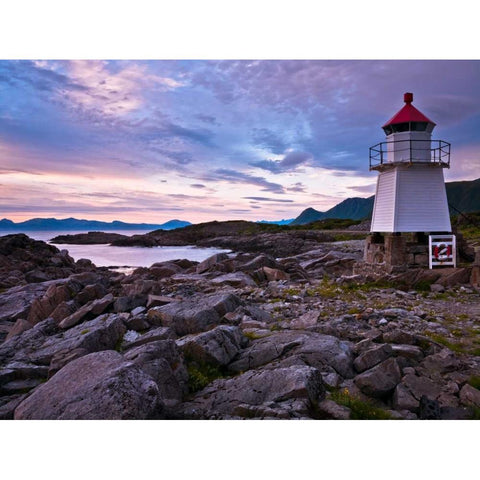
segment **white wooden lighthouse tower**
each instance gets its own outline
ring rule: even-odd
[[[412,105],[413,93],[405,93],[404,97],[405,105],[382,127],[386,135],[386,141],[378,144],[370,148],[370,169],[379,171],[371,228],[371,232],[380,233],[420,232],[439,233],[451,233],[451,226],[443,172],[443,168],[449,168],[450,158],[450,144],[441,140],[431,140],[431,134],[436,124],[428,118]]]

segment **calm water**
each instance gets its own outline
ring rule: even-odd
[[[201,261],[216,253],[230,251],[228,250],[213,248],[198,248],[193,246],[151,247],[153,248],[137,247],[116,247],[108,245],[75,245],[55,244],[51,243],[61,250],[68,250],[69,254],[76,260],[83,258],[89,258],[96,266],[143,267],[150,267],[153,263],[184,258],[194,261]],[[85,233],[80,231],[30,231],[25,233],[30,237],[39,240],[48,241],[55,236],[68,234]],[[126,235],[143,234],[148,233],[148,230],[115,230],[108,233],[118,233]],[[12,233],[22,233],[24,232],[5,231],[1,231],[0,236]]]

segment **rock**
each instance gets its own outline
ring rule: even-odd
[[[114,299],[113,295],[110,293],[104,297],[100,299],[91,301],[86,304],[74,313],[64,319],[60,322],[59,327],[63,329],[68,329],[84,320],[89,316],[96,316],[102,313],[113,303]]]
[[[137,338],[135,340],[124,345],[124,349],[128,349],[142,345],[160,340],[173,339],[177,337],[171,328],[165,327],[159,327],[143,334]]]
[[[228,273],[223,275],[218,276],[211,280],[211,283],[215,285],[225,284],[230,285],[234,287],[239,288],[251,286],[256,287],[255,281],[248,275],[242,272],[236,272],[232,273]]]
[[[223,261],[228,260],[229,256],[225,253],[217,253],[208,258],[197,265],[196,270],[196,274],[200,274],[215,268],[219,263]]]
[[[172,262],[161,262],[163,263],[158,263],[151,266],[149,270],[149,274],[158,280],[165,278],[171,277],[176,274],[182,272],[182,268]]]
[[[326,399],[318,403],[317,409],[319,416],[323,419],[349,420],[351,411],[347,406],[340,405],[333,401],[328,399]]]
[[[221,318],[228,312],[234,311],[237,307],[241,305],[241,301],[237,296],[230,294],[215,294],[207,296],[204,295],[181,302],[172,303],[164,306],[151,308],[148,312],[148,318],[151,323],[158,325],[158,324],[172,328],[177,335],[181,336],[192,333],[197,333],[205,330],[214,325],[220,323]]]
[[[75,349],[85,349],[88,353],[115,348],[122,338],[126,330],[121,317],[113,314],[106,314],[69,330],[65,332],[59,332],[52,319],[47,319],[21,335],[11,339],[0,347],[0,360],[3,355],[18,361],[26,361],[42,365],[49,365],[54,356],[68,355]]]
[[[415,335],[411,334],[411,333],[396,329],[388,332],[383,333],[383,341],[387,343],[402,344],[414,345],[417,343],[417,339]]]
[[[45,383],[39,387],[15,409],[14,419],[146,419],[156,414],[161,407],[158,388],[155,382],[138,367],[131,362],[126,361],[119,353],[112,351],[104,351],[90,354],[70,362]]]
[[[459,397],[462,404],[467,405],[472,405],[476,407],[480,408],[480,390],[477,389],[468,384],[465,384],[460,391]]]
[[[401,372],[396,360],[393,358],[389,358],[378,365],[356,376],[354,381],[358,388],[365,394],[370,396],[380,398],[391,394],[401,379]]]
[[[76,295],[80,288],[78,283],[69,281],[68,283],[50,285],[45,294],[41,299],[35,299],[32,304],[27,320],[33,325],[49,317],[54,310],[62,303],[71,300]]]
[[[246,272],[252,272],[261,269],[264,267],[268,267],[274,269],[280,269],[281,265],[272,257],[268,255],[262,254],[257,256],[252,260],[248,261],[239,267],[240,270]]]
[[[126,326],[129,330],[133,330],[139,332],[139,331],[143,331],[149,328],[150,324],[147,320],[147,318],[145,314],[139,314],[141,315],[131,316],[127,319],[124,322]]]
[[[353,359],[353,354],[350,342],[342,341],[332,336],[309,332],[291,332],[286,331],[272,334],[262,338],[252,340],[249,347],[240,352],[238,356],[228,367],[231,371],[239,372],[244,371],[264,365],[277,359],[294,357],[301,363],[312,366],[322,371],[326,370],[330,373],[332,369],[343,377],[350,378],[354,376],[352,367]]]
[[[2,397],[0,400],[0,420],[13,420],[14,416],[14,411],[17,406],[28,396],[28,392],[24,394],[16,394]]]
[[[188,358],[198,362],[212,364],[218,366],[224,366],[228,364],[248,342],[248,338],[244,337],[240,328],[233,326],[222,325],[206,332],[187,336],[177,340],[177,345]]]
[[[18,335],[29,329],[33,327],[31,323],[26,320],[22,319],[18,319],[10,330],[5,340],[9,340],[11,338],[16,335]]]
[[[50,362],[48,373],[48,377],[51,377],[68,363],[76,359],[91,353],[90,351],[85,348],[81,347],[77,347],[70,350],[66,349],[65,350],[61,350],[54,354]]]
[[[430,287],[430,291],[436,293],[441,293],[445,292],[445,288],[443,285],[439,284],[431,284]]]
[[[42,284],[36,284],[14,287],[0,294],[0,321],[15,321],[19,318],[26,319],[33,303],[36,299],[41,298],[52,284],[57,284],[63,280],[58,280],[51,282],[46,282]]]
[[[420,400],[419,409],[419,419],[436,420],[440,419],[440,406],[438,402],[429,398],[423,395]]]
[[[53,311],[49,316],[50,318],[54,319],[57,324],[58,324],[65,318],[73,314],[77,310],[78,306],[74,300],[69,301],[65,301],[59,304]]]
[[[362,372],[369,369],[382,362],[393,355],[392,347],[388,344],[384,344],[370,349],[361,354],[354,360],[353,364],[357,372]]]
[[[148,295],[148,298],[146,306],[148,310],[149,309],[153,307],[165,305],[173,302],[177,302],[181,300],[180,298],[164,296],[154,295]]]
[[[87,285],[77,294],[76,299],[81,306],[89,302],[94,300],[99,299],[107,295],[107,291],[103,285],[96,283],[98,284]]]
[[[113,310],[117,313],[130,311],[135,308],[140,306],[144,306],[146,301],[146,296],[141,294],[139,295],[125,296],[121,296],[116,299],[113,306]]]
[[[188,391],[188,374],[180,351],[173,340],[157,340],[131,349],[125,353],[125,358],[131,361],[140,368],[156,382],[159,390],[159,395],[165,405],[169,407],[176,405],[181,402],[183,397]]]
[[[316,325],[321,312],[317,310],[313,310],[308,312],[307,312],[299,317],[300,318],[295,319],[290,322],[290,329],[299,329],[301,330]]]
[[[423,372],[431,372],[444,373],[451,372],[460,368],[461,363],[460,360],[456,357],[454,353],[447,348],[443,348],[440,352],[427,356],[423,361],[420,366]]]
[[[418,411],[419,404],[419,400],[414,397],[410,392],[404,385],[400,383],[396,386],[393,397],[393,407],[397,410],[401,410]]]
[[[293,366],[288,368],[250,371],[230,379],[218,379],[196,394],[191,401],[181,405],[180,413],[185,418],[227,418],[243,412],[248,412],[252,416],[264,416],[267,408],[274,410],[282,410],[290,418],[298,417],[299,413],[294,406],[298,404],[302,418],[305,414],[302,401],[296,404],[293,402],[304,399],[308,405],[312,405],[323,399],[325,393],[320,374],[317,369],[305,366]],[[273,416],[276,415],[271,411],[266,415]],[[259,409],[253,407],[265,407]]]
[[[412,345],[406,345],[396,344],[392,346],[393,354],[398,357],[403,357],[412,360],[416,362],[420,362],[423,360],[424,356],[423,352],[420,347]]]
[[[402,383],[414,397],[419,401],[423,395],[431,399],[437,399],[442,392],[441,387],[428,378],[424,377],[420,377],[411,374],[407,374],[402,380]]]
[[[268,282],[269,281],[289,280],[289,275],[285,272],[279,269],[275,269],[265,266],[264,265],[263,270],[263,271]]]

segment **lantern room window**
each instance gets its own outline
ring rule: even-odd
[[[426,131],[428,123],[426,122],[406,122],[385,126],[384,128],[385,134],[388,135],[395,133],[410,131]]]

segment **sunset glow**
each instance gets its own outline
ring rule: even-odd
[[[452,143],[452,167],[446,174],[446,181],[478,179],[480,168],[480,145],[477,138],[480,121],[480,61],[139,61],[11,61],[0,61],[0,216],[19,222],[34,217],[78,218],[158,223],[177,218],[195,223],[212,220],[276,220],[295,217],[308,206],[324,211],[347,197],[368,197],[374,193],[376,174],[368,171],[368,147],[385,139],[380,126],[402,106],[403,92],[414,91],[416,106],[437,124],[434,136]]]

